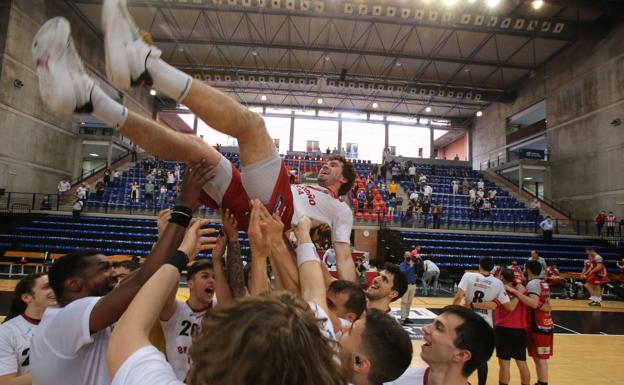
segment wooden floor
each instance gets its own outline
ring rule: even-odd
[[[549,383],[555,385],[575,385],[589,383],[595,383],[603,385],[619,385],[624,384],[624,374],[621,369],[624,361],[624,336],[604,335],[569,334],[556,334],[554,340],[554,355],[550,361],[550,369]],[[553,300],[554,311],[593,312],[624,312],[624,302],[614,301],[605,301],[602,308],[588,307],[586,300]],[[428,297],[416,297],[413,302],[413,307],[420,308],[439,309],[451,303],[452,298]],[[498,361],[494,354],[489,363],[488,384],[498,384]],[[413,339],[414,353],[411,367],[422,367],[427,366],[420,357],[420,348],[422,341]],[[16,285],[16,280],[0,280],[0,291],[12,291]],[[517,367],[512,363],[511,384],[520,384]],[[188,298],[188,288],[180,288],[178,292],[178,298],[184,300]],[[536,376],[533,363],[529,360],[529,366],[531,370],[531,384],[536,383]],[[476,372],[470,379],[471,384],[477,384]],[[400,307],[400,301],[395,301],[391,307]],[[624,335],[624,323],[622,327]]]

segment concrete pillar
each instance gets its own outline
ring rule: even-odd
[[[196,137],[197,136],[198,128],[198,119],[197,115],[194,115],[193,129],[193,133]]]
[[[433,128],[429,128],[430,130],[430,158],[433,159],[434,159],[434,132]]]
[[[467,131],[468,139],[468,150],[467,159],[470,163],[472,168],[474,169],[473,158],[473,129],[472,127]]]
[[[385,115],[384,117],[385,135],[384,150],[389,147],[389,125],[386,121],[387,119]]]
[[[523,167],[521,161],[519,164],[519,179],[518,183],[519,189],[519,194],[522,194],[523,182]]]
[[[76,178],[80,176],[83,164],[83,160],[82,155],[83,147],[82,140],[79,139],[79,140],[74,141],[76,142],[74,156],[74,163],[73,174],[72,178]]]
[[[342,146],[342,121],[341,114],[339,114],[338,125],[338,138],[337,147],[339,150]]]
[[[113,143],[112,139],[108,144],[107,159],[107,166],[110,167],[112,163],[113,144]]]
[[[290,128],[289,147],[289,151],[293,151],[294,137],[295,121],[294,112],[295,111],[291,112],[291,121]]]

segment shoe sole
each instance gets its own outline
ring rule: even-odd
[[[105,34],[105,57],[107,78],[114,86],[125,90],[131,88],[131,80],[130,65],[126,51],[126,43],[131,42],[131,37],[123,36],[127,31],[120,31],[115,24],[121,19],[126,18],[130,24],[130,28],[133,28],[132,20],[128,14],[126,0],[105,0],[102,9],[102,24]]]

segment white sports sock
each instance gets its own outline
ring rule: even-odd
[[[128,115],[128,111],[126,107],[115,101],[104,92],[98,85],[94,85],[91,94],[91,100],[93,107],[93,111],[92,115],[101,120],[112,127],[117,130],[126,122]]]
[[[148,57],[146,63],[146,67],[153,80],[153,88],[158,91],[163,93],[177,101],[182,101],[186,96],[190,90],[192,79],[189,75],[168,64],[163,59]]]

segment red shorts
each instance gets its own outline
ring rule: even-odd
[[[600,276],[596,274],[591,274],[593,275],[589,275],[587,279],[587,283],[593,284],[596,285],[601,285],[609,282],[608,278],[601,276]]]
[[[549,359],[553,354],[553,334],[545,334],[535,333],[531,331],[527,331],[527,349],[530,357],[541,359]]]
[[[250,199],[242,183],[241,173],[232,164],[232,177],[223,198],[221,206],[203,191],[200,196],[200,202],[213,209],[228,209],[235,217],[237,221],[239,230],[247,231],[251,212]],[[267,207],[270,213],[279,213],[284,225],[285,231],[290,229],[291,221],[294,211],[293,197],[290,187],[289,175],[283,162],[282,162],[280,171],[272,193],[271,198]]]

